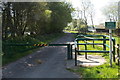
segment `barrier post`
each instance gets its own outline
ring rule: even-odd
[[[72,59],[73,59],[72,48],[72,43],[70,46],[71,50],[70,48],[71,52],[70,50],[71,56],[70,54],[71,58]]]
[[[103,50],[106,50],[106,36],[103,36]]]
[[[115,63],[115,39],[113,39],[113,60]]]
[[[85,59],[87,59],[87,52],[85,52]],[[85,50],[87,50],[87,45],[85,43]]]
[[[68,44],[67,47],[67,58],[68,60],[71,59],[71,55],[69,54],[71,54],[70,49],[70,44]]]
[[[109,38],[110,50],[109,48],[110,52],[110,56],[109,54],[110,60],[110,65],[112,68],[112,55],[113,57],[112,52],[112,29],[109,29],[109,34],[110,38]]]
[[[75,49],[75,66],[77,66],[77,55],[76,46]]]
[[[79,49],[79,45],[77,45],[77,47],[78,51]],[[79,40],[77,40],[77,44],[79,43]],[[79,52],[77,53],[81,54]]]

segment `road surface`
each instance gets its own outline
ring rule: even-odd
[[[8,65],[3,67],[3,78],[78,78],[79,76],[74,73],[67,70],[66,69],[67,50],[68,49],[64,46],[60,46],[62,47],[45,47],[21,59]],[[65,43],[70,42],[74,40],[74,34],[66,34],[66,35],[55,41],[52,43]]]

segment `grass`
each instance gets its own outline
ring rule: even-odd
[[[11,46],[4,46],[3,44],[3,53],[4,51],[2,59],[2,64],[3,66],[15,61],[23,57],[33,53],[34,52],[39,49],[40,49],[40,47],[28,46],[15,46],[9,47]],[[64,33],[60,34],[62,33],[56,33],[58,34],[54,34],[46,35],[38,36],[38,38],[36,37],[37,38],[32,38],[32,39],[29,37],[21,39],[18,39],[20,38],[10,41],[10,40],[6,42],[9,43],[33,43],[34,44],[35,43],[48,44],[53,41],[64,35]]]
[[[109,60],[109,54],[99,53],[89,53],[87,54],[101,55],[105,58],[107,62],[105,64],[97,66],[91,67],[78,67],[74,69],[68,69],[69,71],[74,72],[81,76],[81,77],[85,79],[96,78],[102,78],[100,79],[105,78],[120,78],[120,74],[118,70],[120,70],[117,68],[119,68],[117,64],[115,63],[112,64],[112,67],[110,67]],[[93,48],[93,45],[88,45],[87,48],[89,50],[103,50],[102,46],[95,45],[95,48]],[[115,40],[116,38],[116,43],[119,43],[120,37],[115,37],[114,35]],[[80,47],[80,50],[85,50],[85,47],[82,45],[78,46]],[[95,43],[102,43],[102,41],[95,41]],[[83,41],[79,41],[79,43],[86,43]],[[105,42],[108,44],[109,44],[109,41]],[[89,43],[93,42],[91,41],[87,42]],[[83,55],[84,55],[84,53],[80,53]],[[102,35],[106,35],[104,34],[102,33]],[[109,50],[109,48],[106,49]],[[100,34],[95,34],[98,35]]]
[[[118,71],[118,66],[115,64],[114,63],[112,67],[109,66],[109,64],[105,64],[103,65],[102,65],[94,67],[80,67],[76,69],[69,69],[70,71],[75,72],[79,75],[83,77],[81,78],[118,78],[118,74],[119,76]]]
[[[78,33],[78,31],[76,31],[64,30],[65,32],[74,33]]]

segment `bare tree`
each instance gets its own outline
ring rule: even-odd
[[[94,19],[93,18],[95,17],[93,17],[95,13],[94,10],[95,12],[94,7],[95,6],[91,3],[89,7],[89,13],[88,11],[89,14],[92,26],[94,29]]]
[[[90,19],[93,29],[94,27],[94,18],[93,20],[94,17],[93,16],[95,12],[94,11],[94,6],[91,2],[90,0],[83,0],[81,4],[83,15],[82,14],[83,18],[86,28],[88,28],[88,20]]]
[[[88,1],[84,0],[86,1],[83,1],[81,6],[82,6],[83,15],[85,24],[86,24],[86,28],[88,23],[87,20],[88,22],[87,14],[88,16],[87,12],[89,8],[90,5]]]

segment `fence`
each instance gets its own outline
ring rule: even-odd
[[[72,44],[68,43],[69,44],[20,44],[14,43],[16,44],[9,44],[11,43],[7,44],[5,43],[2,45],[9,46],[13,46],[11,47],[15,46],[19,47],[20,46],[34,46],[36,48],[46,46],[66,46],[67,48],[67,59],[72,59],[73,58],[72,55]]]
[[[105,42],[110,40],[105,37],[110,37],[106,35],[78,35],[75,41],[76,41],[77,45],[76,43],[75,52],[75,66],[77,66],[77,55],[80,51],[81,53],[85,52],[85,57],[87,60],[87,52],[98,53],[109,53],[109,51],[106,51],[106,47],[110,48],[109,47],[109,45],[105,44],[107,43]],[[103,45],[103,50],[101,51],[87,50],[87,45],[93,45],[94,48],[94,45]],[[113,56],[113,60],[115,63],[115,43],[116,43],[114,38],[112,38],[113,46],[113,51],[112,49]],[[79,50],[79,45],[84,45],[85,46],[85,50]],[[79,43],[79,41],[93,41],[93,43]],[[103,41],[103,43],[94,43],[94,41]],[[104,37],[102,38],[87,38],[89,37]],[[85,38],[78,38],[80,37],[87,37]]]

